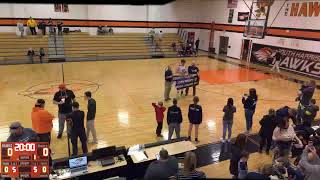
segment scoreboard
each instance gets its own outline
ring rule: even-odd
[[[8,177],[15,178],[44,178],[49,177],[49,144],[44,142],[1,142],[1,159],[0,170],[2,178]]]

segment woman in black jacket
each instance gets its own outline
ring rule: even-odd
[[[261,126],[259,133],[259,134],[261,138],[260,144],[260,148],[259,152],[261,153],[264,146],[267,144],[266,149],[266,154],[269,154],[270,146],[271,148],[272,138],[273,132],[277,125],[277,123],[274,109],[270,109],[268,115],[263,116],[263,117],[259,122]]]
[[[245,150],[247,140],[247,136],[244,134],[239,134],[236,139],[236,140],[231,146],[231,156],[229,170],[231,175],[235,178],[237,178],[238,174],[238,163],[241,157],[242,152],[246,151]]]
[[[242,99],[242,102],[244,106],[245,111],[246,127],[246,132],[249,133],[251,131],[253,122],[253,116],[255,112],[256,106],[256,105],[258,98],[256,93],[256,89],[252,88],[250,89],[249,90],[249,96],[246,94],[245,93]]]
[[[196,95],[193,99],[193,101],[194,103],[189,105],[189,107],[188,116],[190,124],[189,125],[188,136],[189,140],[191,140],[191,136],[193,125],[195,125],[195,141],[198,142],[198,132],[199,126],[202,122],[202,108],[199,104],[198,106],[199,99]]]

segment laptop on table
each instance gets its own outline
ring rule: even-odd
[[[70,172],[72,176],[80,175],[88,172],[88,165],[87,156],[83,156],[79,157],[71,158],[69,160],[69,164]]]

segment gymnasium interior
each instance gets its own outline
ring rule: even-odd
[[[270,179],[312,179],[320,176],[320,136],[318,108],[320,100],[320,32],[319,25],[320,1],[316,0],[132,0],[104,1],[95,0],[75,3],[74,1],[60,4],[39,2],[35,3],[17,2],[0,3],[0,120],[1,162],[0,166],[1,178],[86,179],[197,179],[191,175],[203,174],[201,178],[214,179],[249,178],[249,174],[262,175]],[[59,138],[59,125],[60,111],[54,97],[62,86],[67,89],[72,90],[75,96],[72,102],[77,102],[80,110],[87,114],[89,105],[85,93],[89,91],[96,102],[94,123],[97,140],[93,140],[91,134],[87,137],[87,153],[83,152],[80,140],[76,139],[78,152],[75,157],[72,151],[74,146],[70,139],[67,123]],[[38,148],[44,145],[50,149],[47,159],[37,160],[28,152],[19,152],[15,150],[10,157],[5,154],[18,142],[27,145],[27,141],[9,142],[14,128],[31,129],[37,134],[33,120],[33,109],[40,99],[45,101],[44,109],[52,115],[50,133],[50,143],[34,142]],[[285,163],[279,162],[285,173],[278,172],[279,164],[276,151],[279,143],[274,137],[279,124],[271,130],[272,143],[270,151],[261,150],[262,134],[262,120],[269,113],[272,108],[275,112],[275,120],[281,116],[295,131]],[[163,150],[168,156],[177,160],[177,170],[164,178],[157,174],[151,178],[146,175],[152,168],[153,164],[167,162],[160,157]],[[247,153],[244,170],[240,166],[233,175],[230,169],[234,155],[233,149],[240,134],[246,138],[243,156]],[[177,100],[177,106],[181,108],[182,121],[179,125],[180,138],[174,132],[171,140],[169,136],[169,109],[173,104],[173,99]],[[230,139],[222,138],[225,127],[225,107],[229,98],[233,98],[233,106],[237,109],[233,116],[232,133]],[[191,125],[190,110],[195,100],[197,95],[201,108],[201,124],[195,124],[199,135],[187,134]],[[256,93],[252,123],[248,131],[247,110],[243,100],[253,88]],[[197,66],[198,85],[186,85],[184,80],[188,79],[195,83],[193,76],[178,73],[183,59],[187,70],[190,66]],[[161,134],[156,134],[158,113],[152,103],[158,104],[160,100],[166,109],[163,113],[163,122]],[[86,162],[81,172],[72,173],[70,161],[85,158]],[[167,84],[166,75],[169,66],[172,70],[173,78],[168,100],[164,96]],[[111,159],[111,163],[103,166],[103,160],[95,157],[100,149],[100,156]],[[192,170],[185,168],[188,164],[188,155],[195,156],[191,166]],[[308,106],[302,106],[302,99],[308,96]],[[318,171],[313,171],[302,166],[307,163]],[[310,97],[305,92],[304,88],[312,88],[312,93]],[[285,116],[277,115],[284,108],[289,115]],[[301,142],[299,148],[296,144],[295,138],[300,138]],[[85,114],[83,125],[87,129],[87,119]],[[188,95],[182,93],[186,86],[189,90]],[[244,171],[247,176],[240,176],[240,170]],[[182,83],[184,88],[178,88],[178,82]],[[236,162],[236,169],[240,161],[240,156]],[[30,160],[22,160],[21,156],[25,157]],[[297,148],[300,153],[292,152]],[[46,171],[39,172],[44,166]],[[303,159],[304,155],[309,155],[307,159]],[[272,171],[266,174],[265,169]],[[162,175],[168,173],[159,171]]]

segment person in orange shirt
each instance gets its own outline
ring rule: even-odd
[[[45,100],[41,99],[38,99],[33,109],[31,114],[32,122],[32,128],[37,134],[40,140],[40,142],[49,142],[50,145],[51,137],[51,131],[53,127],[53,123],[52,123],[54,116],[44,109],[45,105]]]

